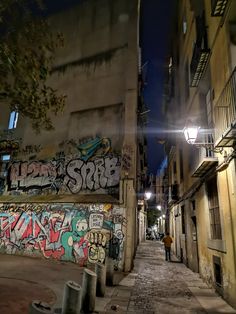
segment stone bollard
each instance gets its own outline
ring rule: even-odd
[[[108,257],[106,260],[106,282],[107,286],[113,286],[113,284],[114,278],[113,280],[114,274],[114,262],[112,258]]]
[[[97,296],[104,297],[105,293],[106,279],[106,267],[105,265],[101,263],[97,263],[95,266],[95,270],[97,277],[96,294]]]
[[[67,281],[64,287],[63,301],[62,304],[62,314],[69,314],[67,313],[74,314],[78,314],[80,313],[81,305],[81,286],[75,282],[73,281]]]
[[[84,269],[83,275],[82,290],[82,309],[84,312],[85,313],[89,313],[94,311],[95,305],[96,293],[96,289],[97,275],[92,271],[88,269]]]
[[[53,311],[50,305],[44,302],[37,300],[33,300],[29,307],[29,314],[53,314]]]

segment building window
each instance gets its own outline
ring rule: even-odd
[[[222,273],[221,262],[220,257],[216,256],[213,255],[213,259],[214,273],[215,282],[216,286],[221,287],[222,287]]]
[[[209,207],[210,223],[210,228],[211,238],[214,239],[222,239],[222,235],[220,218],[219,203],[218,196],[217,183],[216,176],[214,176],[214,177],[207,181],[206,185],[208,200]]]
[[[191,207],[194,212],[196,209],[196,204],[195,200],[192,200],[191,203]]]
[[[139,152],[142,156],[143,152],[143,146],[140,142],[139,144]]]
[[[2,177],[2,178],[7,176],[7,171],[8,163],[10,160],[11,156],[8,154],[3,154],[5,155],[1,155],[0,166],[0,177]]]
[[[12,129],[16,128],[18,119],[18,112],[16,111],[12,111],[10,114],[9,122],[8,127],[8,129]]]
[[[182,228],[182,234],[185,234],[185,210],[184,206],[181,206],[181,214]]]
[[[211,96],[212,92],[211,89],[209,89],[206,96],[206,100],[207,114],[207,118],[208,126],[211,126],[213,122],[212,104],[212,94]]]
[[[189,74],[189,65],[188,61],[186,61],[185,68],[185,74],[184,72],[185,80],[185,101],[186,103],[189,97],[189,87],[190,83]]]
[[[184,36],[187,32],[187,23],[186,12],[184,12],[182,24],[182,29]]]
[[[175,175],[177,172],[176,160],[175,162],[174,160],[173,167],[173,171]]]
[[[183,152],[181,148],[179,152],[180,164],[180,178],[182,181],[184,177],[183,166]]]
[[[11,156],[8,154],[4,154],[6,155],[2,155],[1,160],[5,162],[9,161]]]

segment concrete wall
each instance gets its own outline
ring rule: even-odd
[[[19,160],[52,158],[56,154],[75,152],[71,147],[71,143],[78,145],[98,136],[102,138],[109,138],[113,152],[121,154],[129,152],[131,159],[129,172],[134,179],[136,171],[136,122],[138,62],[138,1],[134,0],[128,3],[124,0],[114,1],[104,0],[100,1],[90,0],[77,5],[66,11],[61,12],[49,18],[51,27],[55,32],[62,32],[64,39],[64,47],[58,48],[52,75],[49,81],[50,85],[57,90],[59,94],[67,95],[65,111],[52,118],[55,129],[49,132],[42,130],[40,135],[34,134],[28,120],[20,116],[18,125],[14,136],[22,138],[20,151],[15,158]],[[0,122],[7,128],[8,119],[2,114]],[[32,148],[31,156],[25,156],[28,147]]]
[[[67,96],[66,105],[64,112],[55,116],[51,115],[55,129],[49,132],[42,130],[40,134],[35,134],[31,127],[29,120],[20,116],[18,125],[14,133],[14,137],[21,137],[20,148],[12,157],[7,178],[4,182],[2,192],[5,196],[21,197],[19,202],[25,203],[24,197],[33,196],[40,194],[42,202],[49,204],[52,194],[62,196],[70,194],[94,194],[113,195],[119,201],[126,212],[127,219],[125,259],[125,267],[127,271],[131,270],[135,247],[135,226],[137,205],[136,194],[137,112],[138,50],[138,34],[139,0],[130,1],[122,0],[91,0],[85,1],[70,9],[50,17],[49,21],[53,31],[63,33],[65,43],[63,48],[58,48],[51,77],[48,83],[60,93]],[[124,176],[130,180],[127,184],[126,198],[121,201],[120,188],[120,183]],[[4,113],[0,118],[0,123],[3,128],[7,128],[9,108],[4,106]],[[25,254],[27,250],[20,246],[18,250]],[[66,231],[71,233],[71,228]]]
[[[16,254],[49,258],[53,258],[62,261],[71,261],[77,263],[81,266],[85,266],[88,263],[104,262],[106,256],[112,257],[115,261],[117,268],[123,268],[123,257],[126,217],[125,209],[115,205],[107,204],[62,204],[58,203],[10,204],[0,204],[0,251],[9,254]]]
[[[36,175],[37,171],[43,172],[40,163],[50,163],[44,167],[58,167],[58,160],[62,158],[68,161],[75,158],[74,167],[80,169],[84,166],[84,175],[90,178],[83,178],[84,190],[92,191],[87,182],[96,173],[96,167],[101,167],[97,172],[106,172],[104,161],[94,161],[105,156],[117,157],[120,176],[124,173],[136,181],[136,132],[138,61],[138,0],[128,2],[124,0],[113,1],[105,0],[100,1],[90,0],[81,3],[68,10],[59,13],[49,19],[52,30],[56,32],[62,32],[65,41],[64,46],[57,51],[51,78],[48,83],[61,94],[65,94],[67,98],[64,112],[55,116],[51,116],[55,129],[49,132],[42,130],[40,134],[35,134],[31,127],[30,121],[20,116],[18,125],[14,132],[15,137],[21,137],[20,148],[14,155],[13,162],[20,162],[11,167],[10,175],[5,192],[10,193],[20,185],[19,191],[22,191],[22,187],[28,185],[33,186],[36,180],[36,187],[40,186],[40,175]],[[7,128],[8,119],[5,113],[10,110],[4,107],[4,113],[0,118],[0,123]],[[121,166],[121,159],[126,160],[127,155],[130,161],[129,165]],[[55,177],[55,169],[51,169],[46,176]],[[78,181],[75,168],[72,180]],[[62,188],[59,193],[67,193],[66,189]],[[74,192],[78,193],[82,190],[75,187]],[[67,166],[63,167],[62,173],[67,172]],[[43,190],[45,184],[41,183]],[[25,162],[25,166],[20,166]]]

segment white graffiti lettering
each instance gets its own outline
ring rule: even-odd
[[[120,166],[118,158],[115,157],[111,158],[107,157],[98,161],[100,162],[90,162],[86,163],[79,159],[80,163],[74,161],[69,162],[66,168],[67,170],[67,178],[66,176],[67,185],[71,193],[77,193],[84,189],[95,190],[99,188],[103,188],[115,186],[119,184]]]
[[[119,157],[114,157],[106,156],[87,162],[78,158],[67,161],[61,159],[48,162],[39,161],[27,162],[15,162],[9,167],[9,172],[8,190],[28,190],[32,189],[57,188],[58,192],[62,188],[67,187],[70,193],[76,194],[83,190],[95,191],[99,189],[104,189],[118,186],[120,175],[120,161]]]

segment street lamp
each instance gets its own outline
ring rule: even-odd
[[[200,127],[200,126],[193,125],[189,125],[184,128],[183,131],[185,138],[188,144],[195,145],[200,148],[202,147],[211,151],[218,153],[222,153],[223,149],[223,148],[219,147],[221,148],[214,147],[213,138],[211,133],[209,132],[207,137],[207,141],[203,142],[197,142],[197,139],[201,128]]]
[[[194,144],[196,141],[199,131],[200,127],[196,126],[192,126],[190,127],[185,127],[183,131],[184,133],[185,138],[188,144]]]
[[[161,205],[157,205],[157,208],[160,212],[161,210]]]
[[[151,198],[152,194],[152,192],[150,191],[145,191],[144,196],[145,194],[145,199],[148,200]]]

